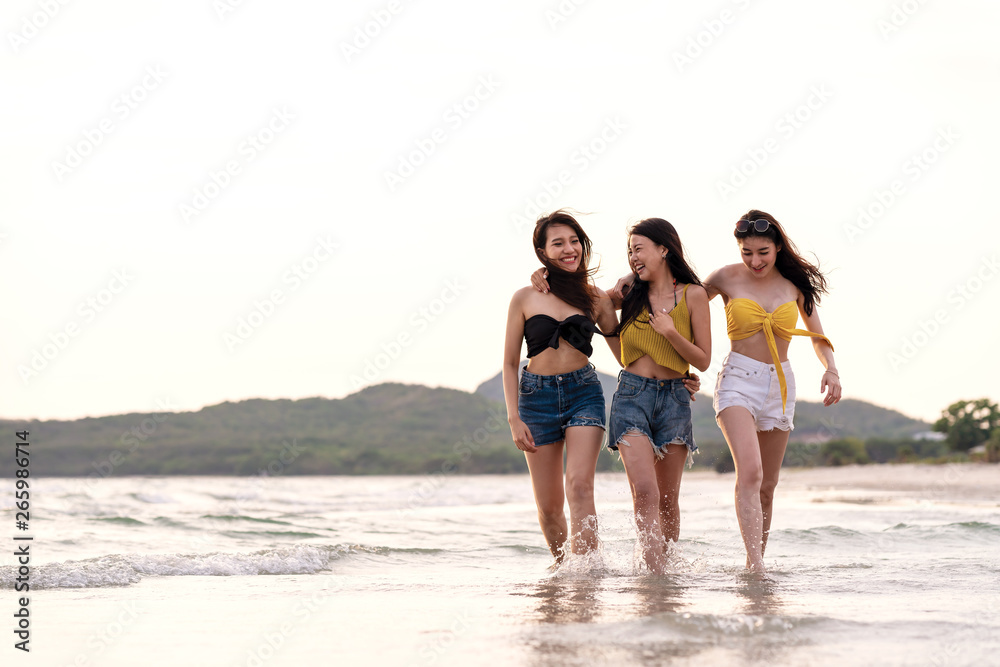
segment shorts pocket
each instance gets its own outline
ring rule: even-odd
[[[523,379],[519,381],[518,392],[519,396],[529,396],[533,394],[537,389],[537,384],[533,382],[527,381]]]
[[[582,383],[584,386],[593,385],[600,385],[601,383],[600,379],[595,369],[591,368],[588,373],[585,373],[582,378]]]
[[[640,392],[640,386],[637,385],[630,382],[620,381],[614,396],[620,396],[624,398],[629,398],[637,396]]]
[[[681,383],[674,387],[673,394],[674,399],[679,403],[686,406],[691,404],[691,395],[686,386]]]

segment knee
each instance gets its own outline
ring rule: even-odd
[[[673,494],[668,494],[664,495],[661,495],[659,503],[661,511],[669,513],[675,513],[679,512],[679,500],[677,495]]]
[[[594,494],[594,485],[592,480],[575,478],[568,478],[566,481],[566,493],[568,502],[572,506],[589,503],[593,502]]]
[[[777,480],[772,481],[766,480],[762,482],[760,489],[760,498],[762,505],[771,505],[773,501],[774,493],[777,484]]]
[[[545,524],[558,522],[564,519],[564,509],[561,499],[557,504],[555,501],[543,502],[538,505],[538,512],[540,520]]]
[[[763,479],[762,468],[759,466],[745,466],[737,470],[737,478],[736,483],[738,491],[757,493],[761,491]]]
[[[655,483],[645,482],[641,482],[632,485],[632,489],[633,499],[636,506],[658,506],[660,497],[659,490]]]

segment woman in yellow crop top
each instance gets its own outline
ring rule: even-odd
[[[737,516],[747,554],[747,569],[763,572],[763,557],[772,518],[773,496],[794,417],[795,383],[786,355],[792,335],[809,336],[825,370],[819,391],[827,391],[823,402],[827,407],[841,400],[841,386],[833,355],[833,346],[823,333],[817,309],[820,295],[827,292],[826,280],[818,268],[802,258],[773,215],[752,209],[738,221],[734,233],[741,251],[742,263],[721,267],[705,280],[709,299],[721,294],[724,299],[731,350],[717,379],[714,402],[716,416],[733,456],[737,474],[735,497]],[[800,314],[807,329],[795,328]]]
[[[611,409],[608,449],[620,452],[632,494],[636,524],[644,560],[653,573],[665,571],[667,543],[678,540],[680,527],[679,492],[684,463],[696,450],[691,421],[691,396],[683,384],[691,364],[703,371],[709,367],[711,356],[710,324],[707,292],[689,264],[675,227],[665,220],[653,217],[639,222],[629,230],[628,253],[634,279],[621,304],[621,323],[616,332],[620,335],[622,369]]]

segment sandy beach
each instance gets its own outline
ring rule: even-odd
[[[982,464],[970,463],[938,465],[908,463],[904,464],[878,464],[815,468],[783,468],[778,490],[810,489],[866,490],[912,494],[940,501],[993,501],[1000,506],[1000,466],[993,464]]]

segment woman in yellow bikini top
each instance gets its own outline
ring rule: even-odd
[[[734,233],[740,248],[742,262],[717,269],[704,282],[709,299],[723,295],[731,350],[717,379],[714,404],[717,419],[730,448],[736,467],[736,512],[747,555],[746,568],[763,572],[763,557],[771,522],[774,492],[793,422],[795,402],[794,381],[787,359],[788,343],[794,335],[812,337],[815,351],[825,368],[819,391],[826,392],[823,402],[828,407],[841,399],[841,387],[830,341],[824,334],[816,308],[820,295],[827,291],[826,281],[819,268],[802,258],[773,215],[752,209],[737,222]],[[806,329],[795,328],[800,313]]]
[[[797,323],[799,313],[795,301],[788,301],[778,307],[772,312],[767,312],[753,299],[739,297],[730,299],[725,308],[727,323],[727,332],[730,340],[737,341],[746,339],[763,331],[779,381],[783,413],[787,402],[787,385],[775,338],[790,342],[793,335],[807,336],[821,339],[827,342],[833,351],[833,345],[826,336],[820,333],[794,328]]]

